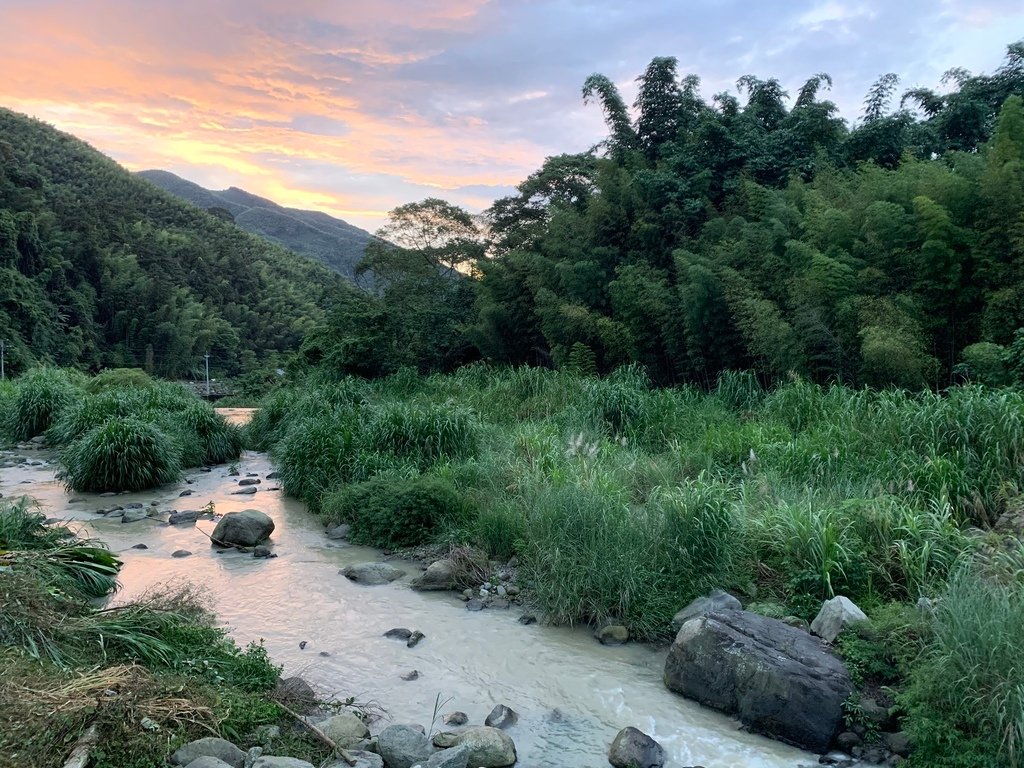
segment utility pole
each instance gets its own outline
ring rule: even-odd
[[[211,393],[210,386],[209,365],[209,361],[210,355],[208,353],[204,355],[205,360],[206,378],[206,398],[209,399]]]
[[[5,350],[6,340],[0,340],[0,380],[5,380]]]

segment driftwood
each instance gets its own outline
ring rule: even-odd
[[[279,702],[275,702],[298,722],[308,729],[316,738],[330,748],[350,766],[356,765],[356,759],[345,749],[340,746],[318,728],[309,722],[302,716],[287,706]]]
[[[99,732],[97,727],[94,723],[80,736],[63,768],[86,768],[89,761],[91,749],[97,745],[99,737]]]

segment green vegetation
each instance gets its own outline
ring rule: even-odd
[[[69,488],[81,491],[137,491],[169,483],[178,478],[183,468],[222,463],[239,458],[242,446],[241,431],[226,421],[185,386],[156,381],[137,370],[111,370],[89,379],[77,372],[39,367],[16,379],[3,394],[13,405],[6,413],[4,432],[14,439],[27,439],[44,433],[48,443],[60,449],[61,475]]]
[[[992,586],[987,579],[1019,580],[1024,564],[1003,552],[985,574],[976,573],[986,530],[1019,501],[1024,481],[1024,393],[971,385],[936,393],[824,387],[797,379],[767,391],[749,374],[723,374],[710,394],[691,387],[656,389],[638,366],[619,370],[604,379],[536,368],[498,369],[477,363],[449,375],[417,376],[407,370],[372,382],[350,379],[275,392],[247,429],[249,439],[271,449],[288,492],[305,499],[327,524],[351,522],[354,540],[389,548],[430,543],[477,548],[498,559],[515,556],[536,607],[556,623],[595,623],[613,617],[638,638],[667,638],[675,611],[716,586],[743,596],[766,615],[812,619],[824,600],[843,593],[877,620],[839,644],[861,683],[903,690],[899,705],[922,748],[916,766],[943,752],[936,735],[943,730],[982,765],[997,765],[1015,750],[1020,726],[1012,628],[1021,594],[1019,586]],[[933,623],[914,606],[920,597],[939,600]],[[996,728],[1007,736],[986,753],[983,734]],[[924,686],[941,664],[944,689]],[[964,703],[991,698],[998,703],[984,709]],[[952,680],[966,693],[958,700]]]
[[[290,718],[271,698],[279,673],[259,643],[240,650],[217,625],[195,591],[153,594],[134,602],[97,609],[91,600],[114,591],[120,561],[98,543],[81,540],[63,525],[48,526],[26,500],[14,503],[0,502],[0,663],[0,700],[0,753],[26,768],[62,765],[78,739],[91,726],[98,728],[99,742],[89,763],[97,768],[154,768],[165,765],[168,752],[187,740],[215,734],[234,740],[256,741],[259,727],[278,724],[285,735],[273,745],[275,754],[317,759],[327,757],[322,747],[302,733],[289,731]]]
[[[0,108],[0,286],[0,339],[6,340],[7,374],[27,372],[37,362],[95,370],[105,367],[139,367],[159,376],[186,376],[199,369],[208,351],[214,376],[239,374],[265,366],[277,367],[286,351],[297,347],[304,335],[321,323],[336,294],[356,290],[331,271],[177,199],[129,173],[82,142],[30,118]]]

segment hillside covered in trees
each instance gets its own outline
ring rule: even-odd
[[[389,278],[380,296],[336,314],[328,331],[306,340],[306,356],[352,372],[367,373],[367,349],[375,349],[372,372],[390,372],[405,364],[432,371],[478,355],[500,363],[549,365],[602,373],[639,361],[655,381],[712,384],[724,369],[758,369],[768,381],[794,372],[814,380],[883,386],[941,387],[966,377],[1004,384],[1022,360],[1024,315],[1024,43],[1016,43],[992,75],[974,75],[959,69],[948,72],[941,91],[901,90],[896,75],[882,76],[866,97],[864,114],[851,128],[826,96],[832,77],[817,73],[792,97],[775,80],[746,76],[736,84],[744,102],[725,92],[704,100],[697,76],[680,76],[675,58],[655,58],[638,79],[638,95],[631,111],[609,78],[593,74],[583,86],[583,97],[603,108],[610,136],[593,151],[554,157],[486,212],[487,227],[475,229],[465,213],[434,200],[397,209],[390,229],[413,230],[426,237],[389,240]],[[462,280],[438,280],[439,256],[464,264]],[[388,353],[393,327],[406,328],[411,340]],[[386,289],[412,280],[420,291]]]
[[[355,269],[372,237],[370,233],[345,221],[322,212],[288,208],[235,187],[220,191],[210,190],[167,171],[147,170],[135,174],[159,187],[210,212],[232,221],[241,229],[267,238],[290,250],[321,262],[340,274],[353,280],[357,278]]]
[[[335,272],[243,231],[136,178],[85,143],[30,118],[0,108],[0,338],[6,342],[7,374],[17,373],[37,361],[95,369],[100,367],[137,366],[162,376],[181,376],[197,369],[208,351],[214,371],[228,375],[250,369],[297,345],[304,335],[321,322],[335,292],[349,289]]]

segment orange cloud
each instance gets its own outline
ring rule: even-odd
[[[85,139],[131,168],[166,168],[199,179],[217,179],[288,204],[348,213],[355,222],[374,228],[388,209],[435,189],[477,209],[491,202],[485,196],[458,194],[459,187],[514,185],[541,162],[544,149],[526,141],[496,141],[487,122],[471,114],[424,114],[421,108],[388,97],[396,69],[435,55],[444,38],[419,33],[471,31],[483,0],[451,0],[445,3],[389,1],[365,4],[297,0],[286,7],[268,0],[143,6],[112,1],[19,6],[2,12],[0,27],[0,98],[5,106],[33,114]],[[293,28],[342,25],[349,39],[336,41]],[[302,127],[298,117],[338,128],[328,134]],[[400,19],[402,31],[393,41],[383,31]],[[245,20],[262,16],[271,21],[260,26]],[[269,32],[279,20],[286,32]],[[354,180],[346,186],[331,176]]]

